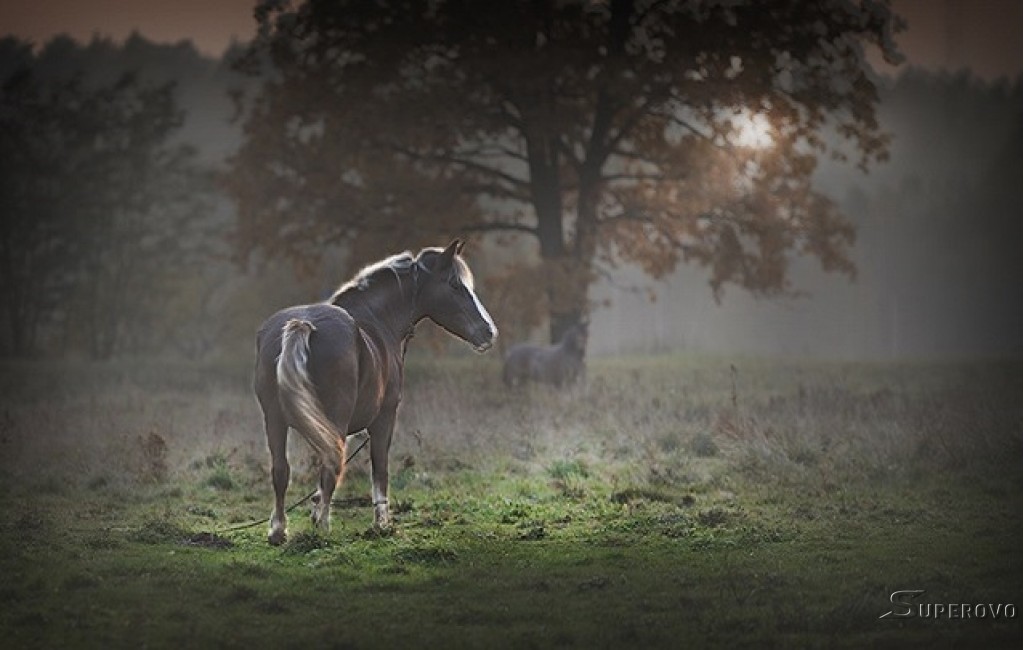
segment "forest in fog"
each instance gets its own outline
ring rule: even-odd
[[[313,251],[299,263],[248,251],[238,245],[237,207],[225,189],[224,172],[243,140],[239,106],[256,88],[257,80],[236,69],[244,47],[231,48],[220,61],[201,56],[188,42],[161,46],[136,35],[121,44],[97,38],[85,45],[60,37],[37,48],[11,38],[0,41],[0,104],[3,219],[0,234],[0,350],[6,356],[110,358],[121,355],[154,355],[198,359],[243,358],[250,354],[253,331],[264,316],[280,306],[324,298],[354,271],[353,264],[397,250],[352,251],[345,243]],[[686,263],[656,281],[636,264],[623,264],[591,286],[591,354],[678,350],[830,358],[987,357],[1019,354],[1015,226],[1021,212],[1021,89],[1019,80],[984,82],[967,74],[933,74],[911,68],[897,78],[879,78],[878,121],[892,137],[889,159],[861,171],[853,163],[822,159],[813,177],[816,188],[834,201],[854,226],[853,274],[823,272],[820,263],[791,254],[789,288],[783,295],[756,297],[737,286],[712,291],[707,270]],[[500,240],[477,236],[469,251],[484,301],[497,302],[500,279],[517,260],[537,256],[531,244],[513,237]],[[505,344],[527,338],[542,340],[548,333],[534,321],[500,321]]]

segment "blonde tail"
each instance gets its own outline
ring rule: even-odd
[[[335,426],[326,416],[316,396],[315,389],[308,372],[309,340],[311,333],[317,329],[310,321],[291,318],[282,328],[282,350],[277,362],[277,379],[281,406],[295,428],[314,449],[324,467],[338,467],[339,481],[344,469],[344,439]]]

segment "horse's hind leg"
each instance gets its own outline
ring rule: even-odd
[[[341,437],[338,441],[340,452],[337,463],[321,459],[321,465],[319,475],[318,489],[312,499],[311,520],[316,527],[325,532],[330,532],[330,510],[333,493],[343,478],[345,462],[345,438]],[[346,432],[354,406],[353,400],[338,396],[333,403],[326,404],[325,411],[338,432]]]
[[[285,496],[290,480],[290,468],[286,453],[288,428],[283,415],[278,408],[265,409],[265,424],[267,437],[272,463],[272,480],[275,496],[273,512],[271,516],[268,537],[269,544],[278,545],[284,542],[287,537],[287,517],[285,509]]]
[[[336,487],[341,481],[344,470],[344,458],[345,450],[344,439],[340,441],[341,455],[341,464],[330,462],[322,462],[319,475],[318,489],[312,498],[311,521],[316,527],[325,532],[330,532],[330,512],[331,500]]]

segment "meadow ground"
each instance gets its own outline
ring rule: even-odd
[[[1022,627],[1021,362],[954,364],[844,364],[666,356],[592,360],[586,387],[563,394],[539,388],[510,393],[501,384],[494,358],[412,358],[392,461],[392,505],[397,525],[388,536],[371,531],[366,452],[357,455],[336,498],[330,535],[312,534],[304,507],[292,512],[289,543],[277,548],[265,544],[265,525],[234,531],[225,528],[269,515],[271,492],[259,412],[249,392],[248,367],[122,361],[114,364],[5,363],[0,370],[0,646],[18,648],[222,648],[841,647],[1020,647]],[[300,441],[292,441],[292,502],[313,489],[312,464]],[[895,590],[921,590],[911,617],[885,616]]]

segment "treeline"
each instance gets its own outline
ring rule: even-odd
[[[234,206],[218,181],[226,160],[241,143],[240,127],[232,121],[232,96],[253,81],[234,71],[230,53],[221,62],[202,57],[190,45],[156,45],[136,36],[120,44],[98,39],[84,45],[61,37],[37,49],[13,38],[0,41],[0,355],[86,356],[100,359],[122,354],[168,354],[194,357],[247,353],[258,318],[285,302],[319,298],[340,280],[336,258],[326,255],[304,270],[236,258],[233,237]],[[1019,350],[1020,313],[1011,309],[1017,294],[1015,233],[1021,209],[1021,90],[1019,82],[985,84],[967,75],[934,75],[915,71],[883,84],[880,118],[894,137],[891,162],[863,175],[846,166],[824,165],[817,180],[858,226],[859,298],[832,310],[837,318],[848,318],[851,305],[860,312],[862,350],[894,355],[942,350],[996,352]],[[615,309],[596,311],[592,351],[621,349],[622,329],[599,326]],[[670,285],[661,301],[708,293],[706,280],[691,277],[684,285]],[[821,292],[826,285],[814,280],[812,303],[826,305],[849,292]],[[674,342],[701,348],[700,336]],[[830,276],[827,282],[845,286],[848,281]],[[914,338],[929,340],[928,347],[915,346]]]
[[[0,59],[4,64],[0,113],[0,205],[4,216],[0,254],[7,349],[16,354],[28,354],[57,344],[61,348],[80,347],[96,358],[107,358],[119,350],[142,343],[135,339],[158,320],[163,308],[161,298],[173,280],[165,271],[194,250],[189,232],[203,215],[198,199],[208,178],[197,163],[194,148],[171,141],[185,119],[172,82],[154,83],[139,71],[125,70],[110,80],[89,71],[78,47],[66,40],[57,41],[37,55],[26,45],[9,39],[0,43]],[[49,327],[61,329],[61,341],[40,341],[41,332]]]
[[[195,330],[208,313],[211,292],[238,272],[230,264],[231,205],[217,188],[218,168],[238,139],[229,123],[232,83],[243,83],[226,63],[201,57],[189,43],[163,47],[135,35],[121,45],[99,38],[85,45],[60,36],[38,50],[13,38],[0,40],[0,310],[0,349],[6,356],[57,356],[75,354],[103,360],[117,354],[164,353],[204,355],[223,343]]]

